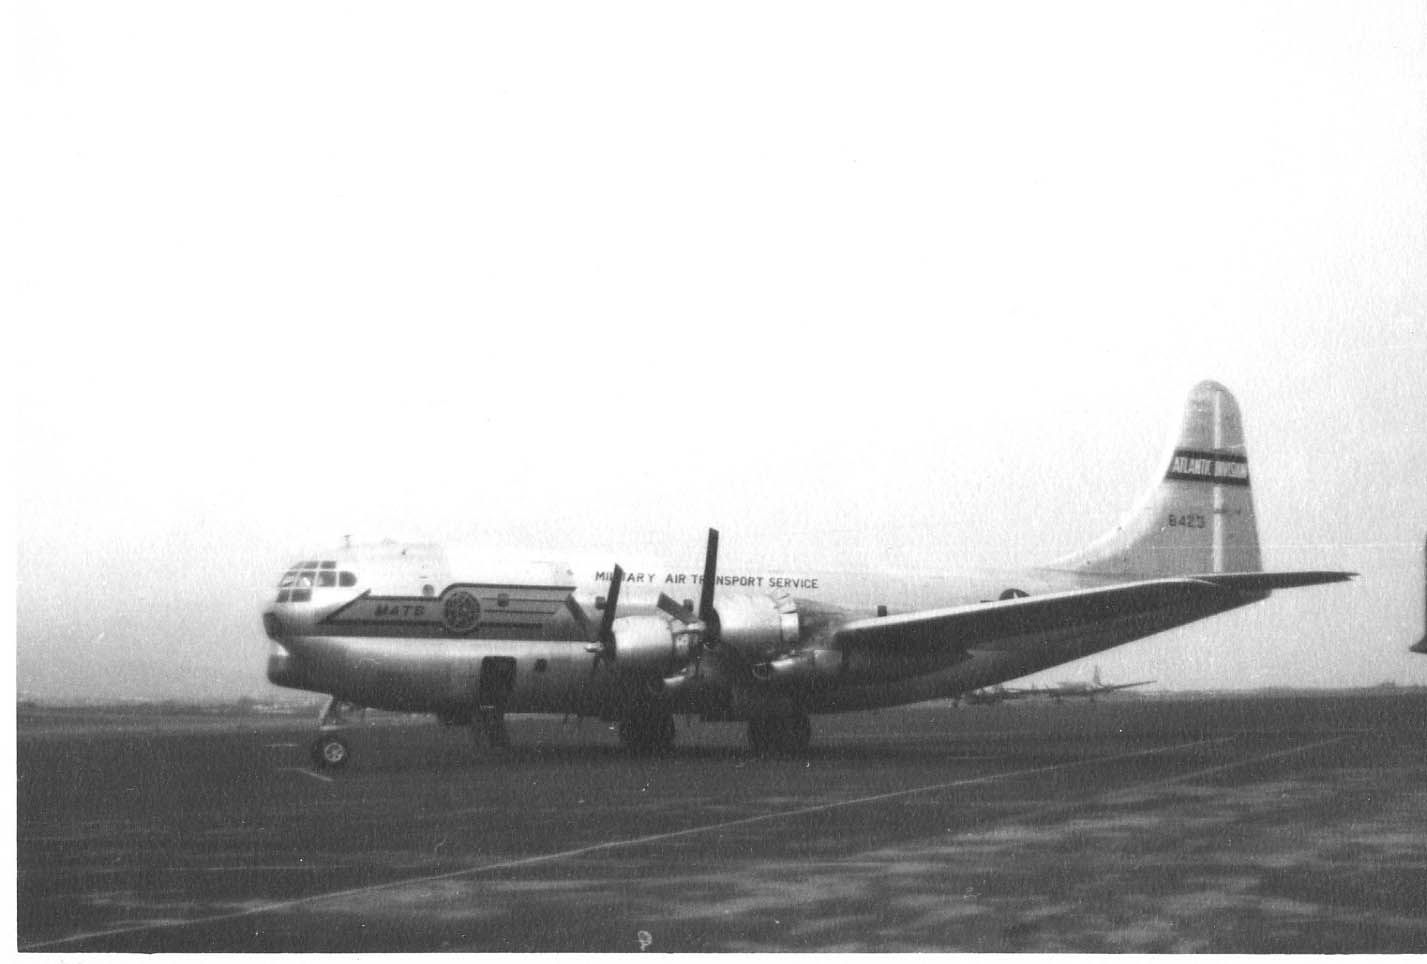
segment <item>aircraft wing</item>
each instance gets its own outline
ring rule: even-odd
[[[1231,608],[1269,590],[1347,580],[1354,574],[1337,572],[1225,574],[1158,579],[881,617],[860,618],[844,624],[833,632],[834,645],[843,649],[864,649],[908,657],[923,653],[968,652],[1002,643],[1139,620],[1168,620],[1174,625],[1173,613],[1193,613],[1192,618]]]
[[[1157,682],[1153,680],[1118,684],[1103,685],[1097,688],[1094,692],[1098,693],[1105,693],[1148,685]]]

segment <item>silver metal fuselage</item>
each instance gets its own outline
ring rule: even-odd
[[[610,566],[591,561],[545,561],[422,545],[390,544],[328,551],[324,560],[331,569],[352,575],[355,585],[312,585],[299,601],[275,601],[263,616],[272,644],[267,676],[278,685],[322,692],[359,705],[392,710],[460,715],[474,708],[483,665],[495,658],[514,666],[513,684],[502,707],[512,713],[578,713],[616,717],[632,698],[629,679],[600,668],[589,648],[610,582]],[[1013,679],[1227,609],[1195,606],[1077,628],[1000,641],[891,680],[847,671],[802,688],[743,686],[715,660],[708,661],[694,682],[659,694],[674,713],[701,713],[714,719],[744,719],[766,710],[770,702],[792,700],[802,712],[821,713],[880,707],[947,697]],[[787,596],[796,602],[805,642],[850,619],[891,615],[1115,584],[1121,579],[1045,569],[1010,572],[984,571],[962,576],[828,572],[780,572],[744,567],[719,574],[714,606],[721,611],[738,603],[737,596]],[[619,615],[654,614],[661,592],[680,602],[699,596],[700,566],[629,565],[618,604]],[[443,604],[456,591],[476,599],[474,624],[453,626]]]

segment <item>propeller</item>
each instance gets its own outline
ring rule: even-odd
[[[719,617],[713,603],[717,578],[718,530],[709,528],[699,603],[696,611],[661,592],[656,604],[660,610],[683,624],[684,632],[691,633],[690,647],[693,675],[698,676],[703,651],[718,649],[720,641]],[[595,656],[592,675],[604,661],[615,661],[616,645],[613,629],[620,592],[625,573],[619,565],[615,565],[602,616],[594,641],[585,648]]]
[[[611,580],[595,642],[586,647],[586,651],[595,654],[595,660],[592,669],[592,676],[603,660],[613,660],[615,656],[615,640],[613,632],[613,625],[624,575],[622,568],[617,563],[614,567]]]
[[[719,535],[717,529],[709,528],[698,610],[694,611],[686,604],[678,603],[666,594],[661,593],[657,603],[659,609],[684,624],[686,631],[694,634],[690,646],[694,678],[698,676],[704,649],[716,650],[720,641],[719,617],[713,603],[714,592],[716,585],[718,545]]]

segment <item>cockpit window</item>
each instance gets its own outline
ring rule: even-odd
[[[356,585],[356,576],[348,572],[338,572],[336,560],[307,560],[296,564],[280,578],[277,602],[310,602],[313,588],[326,588],[338,586],[349,587]]]

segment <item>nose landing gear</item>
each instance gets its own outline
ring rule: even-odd
[[[350,758],[350,751],[345,740],[334,734],[323,734],[314,742],[311,749],[313,762],[317,767],[327,769],[337,769],[346,765]]]
[[[365,715],[365,709],[333,697],[326,706],[319,718],[319,735],[310,748],[313,762],[319,769],[338,769],[348,764],[350,757],[349,743],[337,732],[352,725],[345,713],[350,710],[361,710]]]

